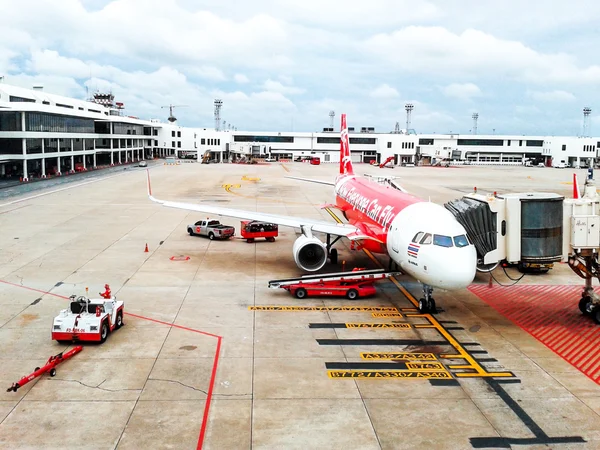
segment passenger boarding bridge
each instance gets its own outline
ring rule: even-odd
[[[491,272],[500,264],[514,264],[523,272],[530,271],[547,272],[555,262],[567,262],[573,271],[586,281],[578,304],[582,313],[593,317],[596,323],[600,324],[600,295],[594,292],[592,280],[600,277],[599,253],[600,249],[600,200],[593,178],[593,172],[590,168],[584,188],[584,194],[580,196],[575,178],[574,183],[574,198],[569,199],[553,193],[515,193],[500,195],[495,193],[487,195],[474,192],[445,205],[465,228],[471,241],[476,247],[479,261],[478,270],[482,272]]]

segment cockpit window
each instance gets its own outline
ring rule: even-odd
[[[422,244],[431,244],[432,240],[432,236],[430,233],[426,233],[420,241],[419,243]]]
[[[438,246],[447,247],[451,247],[453,246],[453,242],[451,237],[449,236],[439,235],[435,234],[433,240],[433,244]]]
[[[411,242],[418,243],[420,239],[421,239],[424,234],[423,232],[418,232],[414,237]]]
[[[464,235],[454,236],[454,243],[456,247],[464,247],[469,245],[469,242],[466,236]]]

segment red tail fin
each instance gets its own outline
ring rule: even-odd
[[[346,120],[346,114],[341,114],[341,125],[340,148],[340,174],[344,175],[347,174],[353,174],[353,170],[351,156],[349,146],[349,141],[347,125]]]
[[[573,174],[573,198],[576,199],[577,199],[581,198],[578,184],[577,179],[577,175],[575,174]]]

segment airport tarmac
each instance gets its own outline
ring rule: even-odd
[[[281,227],[277,241],[248,244],[244,240],[214,241],[186,234],[186,226],[205,215],[163,207],[147,199],[145,170],[129,170],[85,183],[74,182],[1,199],[0,218],[0,387],[7,387],[67,347],[50,340],[51,323],[71,294],[95,296],[107,282],[118,299],[125,301],[125,325],[101,345],[85,345],[83,352],[58,366],[56,377],[41,376],[15,393],[0,389],[0,448],[94,449],[185,448],[226,449],[337,449],[600,448],[600,346],[593,345],[600,328],[577,312],[579,279],[562,263],[545,275],[527,275],[514,287],[488,286],[489,276],[480,274],[468,290],[434,293],[439,310],[436,315],[418,314],[413,300],[420,295],[420,285],[407,277],[378,283],[378,296],[368,299],[294,299],[287,292],[267,289],[268,280],[301,275],[291,256],[296,231]],[[337,164],[274,163],[269,165],[156,165],[151,167],[153,194],[160,199],[210,203],[226,207],[333,220],[321,206],[334,200],[331,187],[286,179],[288,175],[333,181]],[[445,168],[423,167],[384,169],[357,164],[355,172],[400,177],[397,181],[414,194],[439,203],[462,197],[476,185],[480,192],[546,191],[570,196],[572,170],[544,168],[463,166]],[[336,244],[346,268],[386,266],[385,258],[351,250],[347,241]],[[560,329],[562,338],[554,342],[534,325],[517,314],[522,301],[529,313],[546,318],[544,329]],[[545,302],[560,292],[562,303],[545,313]],[[575,360],[561,345],[582,350]],[[239,220],[223,218],[221,222],[235,226],[239,237]],[[504,285],[513,283],[500,271],[495,278]],[[502,298],[510,298],[512,311],[504,310]],[[325,265],[324,272],[340,271],[340,266]]]

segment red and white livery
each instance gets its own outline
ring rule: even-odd
[[[92,299],[82,296],[78,297],[72,294],[69,307],[61,311],[54,319],[52,331],[52,339],[62,343],[85,341],[104,343],[109,333],[123,326],[124,302],[114,298]]]
[[[309,272],[320,270],[329,258],[333,264],[337,262],[337,252],[333,245],[342,237],[349,239],[354,249],[367,249],[373,252],[387,254],[396,265],[423,284],[424,296],[420,302],[421,312],[435,311],[435,302],[432,297],[432,288],[455,289],[464,288],[473,281],[476,271],[477,257],[475,248],[468,239],[466,231],[451,213],[441,205],[425,201],[389,184],[382,184],[354,174],[349,144],[346,115],[342,114],[340,149],[340,173],[334,182],[294,177],[290,178],[333,186],[336,200],[334,207],[342,212],[348,223],[338,224],[318,220],[232,209],[206,204],[192,204],[159,200],[152,196],[148,174],[148,194],[150,199],[168,207],[209,213],[249,220],[265,221],[299,229],[303,232],[293,245],[293,256],[298,267]],[[327,235],[325,243],[313,233],[321,233]],[[336,239],[330,242],[333,235]]]

